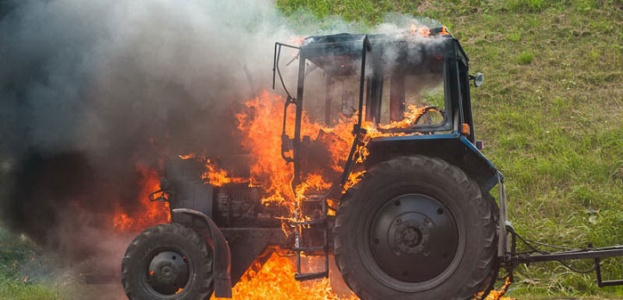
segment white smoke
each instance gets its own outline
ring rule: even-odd
[[[233,134],[236,125],[233,115],[238,105],[261,89],[270,87],[273,45],[294,35],[286,29],[285,20],[270,1],[159,0],[105,1],[89,0],[2,1],[0,8],[7,9],[0,14],[0,159],[2,167],[0,210],[3,223],[16,230],[26,232],[40,242],[56,249],[71,257],[89,255],[107,257],[111,252],[118,253],[117,244],[108,232],[99,231],[101,215],[110,215],[116,201],[128,207],[136,200],[135,164],[156,165],[164,156],[205,151],[224,153],[235,151],[238,143]],[[109,262],[117,267],[120,256]],[[7,183],[14,183],[7,193]]]

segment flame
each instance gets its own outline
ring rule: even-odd
[[[293,170],[292,165],[284,162],[281,156],[281,127],[275,121],[277,117],[283,114],[283,108],[276,103],[283,103],[282,97],[264,91],[257,97],[250,100],[245,103],[247,111],[236,115],[239,123],[238,129],[246,135],[241,144],[251,151],[253,165],[250,166],[250,183],[255,186],[263,186],[268,196],[264,197],[263,202],[276,202],[281,203],[288,199],[295,199],[290,185],[292,178]],[[291,125],[294,118],[290,117]],[[290,112],[289,117],[294,115]]]
[[[349,176],[346,183],[344,185],[343,189],[343,193],[344,193],[358,183],[361,179],[365,171],[360,171],[358,172],[352,172]]]
[[[507,291],[512,282],[510,279],[510,277],[506,277],[505,282],[501,289],[499,291],[495,290],[491,291],[487,296],[485,300],[517,300],[514,298],[507,297],[503,297],[503,296]],[[481,299],[483,295],[483,291],[474,296],[475,300]]]
[[[406,129],[410,127],[414,126],[419,117],[426,112],[426,107],[418,107],[412,104],[408,104],[403,114],[403,119],[397,121],[393,121],[388,124],[376,126],[370,123],[364,124],[364,127],[367,131],[367,137],[372,138],[388,136],[395,136],[414,135],[421,134],[416,132],[408,133],[393,133],[380,131],[379,129]],[[367,152],[363,153],[367,155]]]
[[[140,185],[140,190],[138,194],[138,199],[139,205],[131,211],[126,211],[126,209],[117,202],[115,206],[112,222],[115,230],[120,232],[131,231],[140,231],[151,226],[170,221],[169,206],[167,202],[153,202],[149,200],[149,195],[153,192],[159,190],[160,186],[158,173],[153,169],[141,165],[137,165],[136,170],[140,177],[138,184]]]
[[[299,36],[293,36],[288,40],[288,44],[296,46],[301,46],[304,42],[306,38],[307,37]]]
[[[324,168],[317,168],[317,173],[301,174],[302,180],[296,191],[292,191],[293,165],[285,162],[281,155],[282,127],[274,121],[282,118],[284,101],[283,97],[264,91],[257,97],[246,102],[247,111],[236,115],[239,122],[239,130],[244,133],[243,146],[250,151],[254,162],[251,166],[251,174],[250,183],[255,186],[260,185],[264,187],[267,195],[262,201],[267,202],[276,202],[292,207],[295,201],[300,200],[303,194],[310,191],[327,190],[333,183],[321,174]],[[329,155],[327,163],[329,169],[335,172],[341,171],[352,142],[352,124],[347,121],[341,121],[336,127],[330,128],[311,121],[307,115],[303,113],[301,131],[301,136],[308,136],[311,144],[320,145],[328,151]],[[289,126],[285,132],[290,139],[294,134],[292,126],[295,121],[294,111],[289,111],[286,122]],[[285,155],[292,157],[292,150],[287,150]]]
[[[356,295],[349,293],[345,295],[338,295],[331,287],[329,280],[325,279],[303,282],[296,281],[292,276],[296,271],[293,261],[289,258],[273,254],[266,263],[262,266],[257,263],[252,267],[248,269],[233,289],[233,295],[232,299],[243,300],[258,300],[262,299],[281,300],[297,299],[306,300],[315,300],[319,299],[334,300],[354,300],[359,299]],[[503,293],[500,291],[492,291],[485,300],[517,300],[509,297],[502,297]],[[508,279],[502,289],[503,290],[511,283]],[[480,299],[482,292],[474,298]],[[222,299],[212,296],[211,300]]]
[[[267,91],[263,91],[256,97],[246,102],[247,111],[241,113],[236,116],[239,123],[238,129],[245,135],[242,145],[251,152],[252,159],[250,184],[254,186],[261,186],[265,189],[266,195],[262,201],[280,203],[288,207],[293,211],[296,202],[304,198],[306,193],[314,192],[319,193],[326,192],[332,185],[332,179],[341,173],[355,137],[352,131],[357,117],[342,118],[332,127],[328,127],[319,123],[313,122],[303,111],[301,130],[301,136],[308,137],[308,144],[319,145],[328,151],[328,158],[325,165],[317,168],[311,168],[310,173],[300,174],[302,182],[296,186],[296,190],[292,191],[293,165],[285,162],[281,156],[282,130],[280,124],[274,121],[283,117],[284,98],[279,95],[272,94]],[[406,135],[418,133],[397,133],[383,132],[378,129],[405,128],[413,126],[418,117],[425,112],[425,108],[419,108],[414,105],[409,105],[405,111],[403,119],[389,124],[377,126],[369,122],[362,125],[367,132],[362,145],[357,148],[358,158],[357,163],[362,163],[369,154],[365,144],[372,138],[386,136]],[[293,136],[293,125],[295,121],[294,111],[287,111],[287,127],[285,133],[289,139]],[[360,180],[364,171],[351,173],[344,187],[344,191],[353,186]],[[216,182],[228,182],[226,172],[213,171],[220,179],[209,180]],[[293,152],[287,148],[285,155],[291,157]],[[214,168],[208,164],[206,168]],[[330,174],[326,174],[328,168]]]
[[[188,153],[190,154],[182,155],[178,155],[179,158],[183,160],[193,159],[196,158],[196,154],[194,153]]]
[[[231,183],[243,183],[248,181],[243,178],[233,178],[229,176],[228,172],[223,169],[219,168],[216,164],[209,159],[207,159],[205,165],[205,170],[202,175],[202,179],[206,182],[216,187],[219,187]]]
[[[296,192],[297,198],[301,197],[310,191],[321,191],[329,189],[331,187],[331,183],[327,182],[321,175],[317,174],[310,174],[307,178],[307,180],[297,187]]]
[[[429,37],[431,33],[429,28],[425,26],[419,26],[414,23],[411,23],[409,30],[409,34],[416,36],[427,37]]]
[[[354,300],[359,298],[351,294],[341,297],[332,290],[328,279],[316,280],[312,282],[300,282],[295,280],[293,275],[296,271],[293,261],[286,257],[281,257],[274,253],[260,270],[256,271],[260,266],[258,265],[249,269],[243,276],[233,289],[233,295],[232,299],[243,300],[265,299],[278,300],[288,300],[292,299],[309,300],[325,299],[329,300],[350,299]],[[212,299],[220,299],[218,298],[212,297]]]

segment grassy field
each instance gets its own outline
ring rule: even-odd
[[[62,299],[60,282],[50,279],[54,266],[58,263],[51,261],[49,256],[42,256],[41,250],[31,242],[24,238],[9,233],[0,227],[0,299],[14,300]]]
[[[483,72],[486,77],[484,86],[473,91],[473,98],[477,138],[484,141],[486,148],[484,152],[502,171],[506,177],[511,219],[518,232],[529,239],[551,244],[581,247],[592,241],[596,246],[623,244],[623,232],[620,226],[623,222],[623,59],[623,0],[568,0],[556,1],[534,0],[441,0],[437,1],[397,0],[277,0],[277,5],[288,15],[297,16],[310,13],[321,19],[337,15],[348,21],[360,22],[356,29],[381,23],[388,11],[433,18],[445,24],[460,41],[470,57],[472,70]],[[556,263],[523,267],[516,269],[517,283],[512,286],[509,294],[520,299],[548,299],[564,297],[608,298],[623,299],[623,289],[614,288],[598,289],[592,274],[575,274]],[[37,259],[39,250],[29,242],[0,231],[0,299],[62,299],[61,286],[25,277],[20,271],[30,263],[47,264]],[[623,277],[623,263],[614,260],[604,263],[607,277]],[[573,263],[579,269],[591,268],[590,264]]]

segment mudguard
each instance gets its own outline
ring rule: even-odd
[[[406,156],[419,154],[431,157],[437,157],[460,168],[471,178],[476,181],[481,188],[485,191],[490,191],[500,180],[503,176],[491,162],[465,137],[456,133],[448,134],[420,135],[375,138],[370,141],[367,146],[370,152],[369,157],[365,160],[367,169],[378,163],[399,156]]]

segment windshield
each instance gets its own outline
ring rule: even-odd
[[[445,93],[443,72],[436,73],[396,74],[389,76],[384,76],[382,82],[380,105],[380,113],[376,116],[376,120],[379,124],[379,128],[388,129],[399,126],[396,122],[404,123],[402,127],[408,126],[413,127],[430,127],[443,126],[446,120],[445,113]]]
[[[359,99],[360,77],[358,73],[352,73],[340,74],[325,72],[324,70],[314,68],[314,64],[310,62],[306,65],[308,70],[313,70],[307,74],[305,79],[304,102],[304,110],[312,122],[325,124],[323,125],[327,127],[332,127],[341,122],[350,121],[350,118],[354,116],[358,110]]]
[[[377,124],[380,130],[420,132],[434,132],[448,130],[448,121],[446,107],[449,107],[445,83],[446,79],[446,61],[444,57],[444,45],[443,40],[431,39],[405,39],[397,42],[389,40],[376,40],[373,44],[371,63],[373,69],[370,81],[368,118]]]

